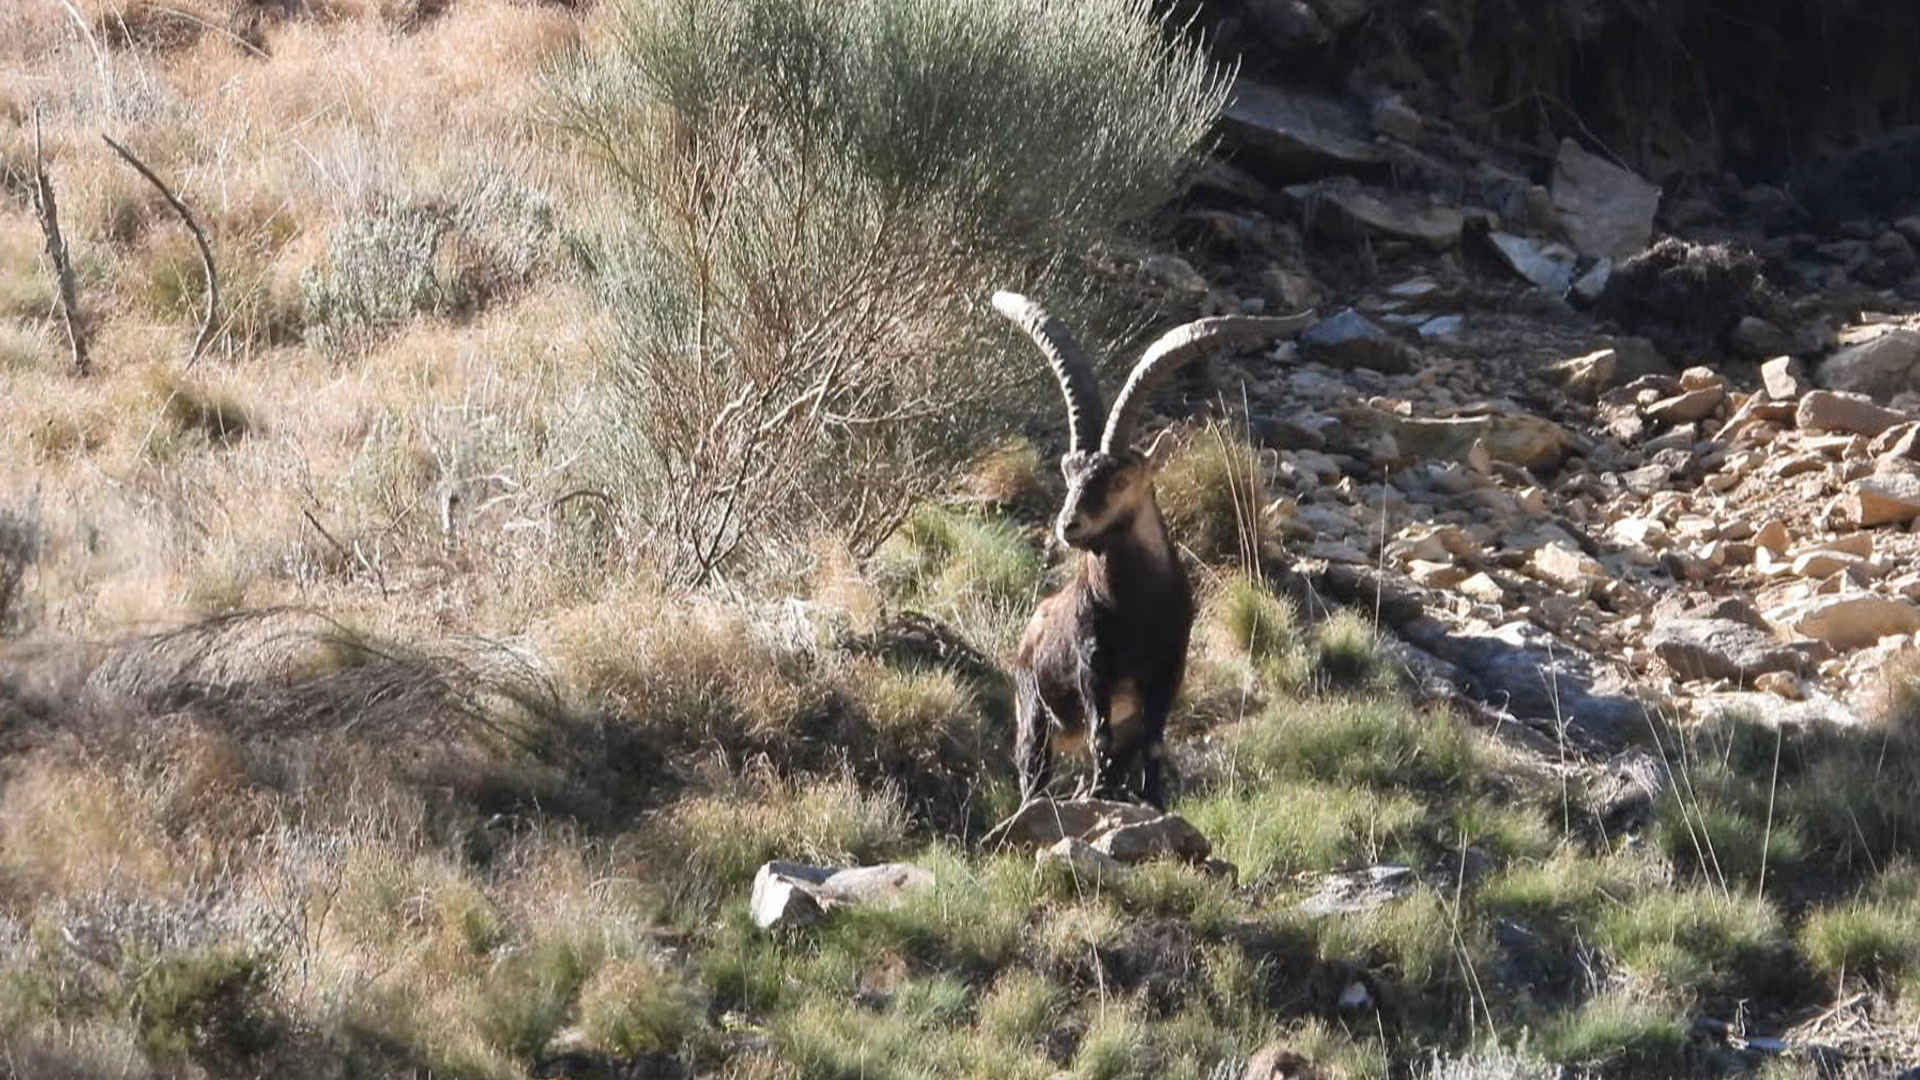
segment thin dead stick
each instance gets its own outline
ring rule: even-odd
[[[34,168],[35,202],[46,243],[46,250],[55,272],[64,320],[76,374],[84,376],[89,372],[90,365],[84,328],[81,322],[76,290],[67,248],[59,226],[57,202],[42,151],[40,116],[37,106],[34,113]]]
[[[215,329],[215,317],[218,309],[219,291],[216,269],[209,245],[201,228],[187,207],[161,179],[129,150],[109,136],[103,134],[102,138],[116,153],[158,189],[169,204],[181,218],[197,244],[207,281],[207,303],[200,332],[196,340],[188,362],[189,369],[199,359],[210,342]]]

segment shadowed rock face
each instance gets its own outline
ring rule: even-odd
[[[1803,207],[1828,223],[1861,216],[1895,216],[1920,188],[1920,137],[1902,128],[1920,122],[1920,99],[1910,58],[1920,51],[1920,12],[1904,0],[1864,0],[1842,4],[1810,0],[1760,0],[1742,5],[1736,21],[1710,0],[1684,0],[1652,6],[1625,0],[1552,0],[1520,6],[1391,4],[1370,0],[1333,4],[1304,0],[1207,0],[1196,5],[1209,40],[1252,78],[1276,84],[1312,80],[1334,87],[1341,72],[1359,66],[1404,89],[1414,107],[1427,111],[1462,103],[1515,143],[1552,146],[1566,131],[1565,113],[1580,116],[1583,138],[1622,156],[1630,168],[1660,181],[1667,169],[1728,168],[1748,180],[1792,181]],[[1522,85],[1542,87],[1561,108],[1498,108]]]

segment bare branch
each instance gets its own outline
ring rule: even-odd
[[[215,329],[215,320],[219,299],[218,279],[211,250],[204,233],[188,208],[162,180],[129,150],[109,136],[102,134],[103,140],[123,159],[156,187],[186,225],[197,245],[207,281],[207,302],[202,324],[188,362],[189,368],[199,359],[210,342]]]
[[[59,225],[57,201],[42,151],[40,118],[37,106],[34,115],[34,179],[35,205],[45,239],[47,253],[56,277],[65,326],[71,350],[75,374],[83,376],[89,374],[90,366],[86,337],[78,307],[77,294],[67,248]]]

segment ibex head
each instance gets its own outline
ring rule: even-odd
[[[1138,515],[1154,507],[1152,474],[1163,460],[1161,439],[1144,453],[1132,446],[1138,419],[1153,389],[1189,361],[1213,345],[1271,339],[1300,330],[1312,319],[1309,315],[1278,317],[1227,316],[1198,320],[1170,331],[1148,347],[1134,367],[1109,414],[1105,408],[1092,366],[1063,323],[1023,296],[1005,291],[993,295],[993,308],[1017,324],[1034,340],[1058,379],[1067,403],[1070,448],[1060,464],[1069,489],[1055,528],[1060,539],[1070,546],[1098,552],[1131,529]]]

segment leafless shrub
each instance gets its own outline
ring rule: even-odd
[[[743,554],[783,547],[824,526],[865,552],[886,536],[907,506],[1048,401],[1030,366],[1002,363],[983,303],[993,287],[1044,277],[1050,297],[1078,291],[1061,268],[1149,213],[1177,188],[1220,104],[1221,84],[1196,51],[1169,43],[1144,2],[1125,0],[1053,5],[1013,2],[626,0],[607,43],[562,78],[560,120],[609,177],[629,220],[586,252],[604,284],[617,327],[606,349],[612,403],[603,419],[609,471],[627,510],[649,526],[668,577],[683,583],[711,578]]]

